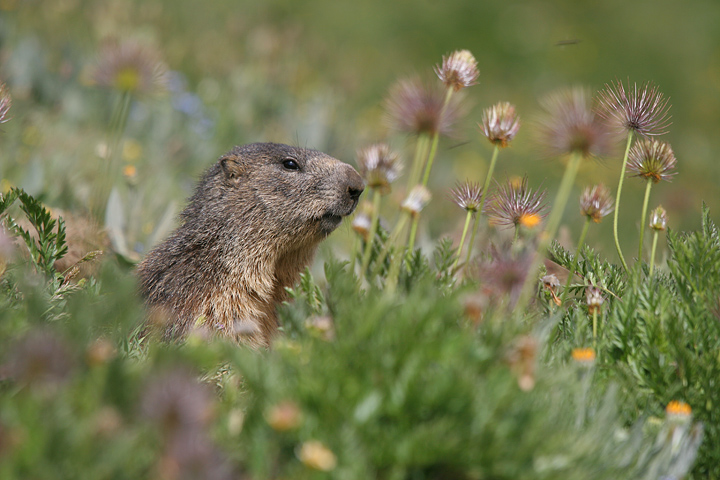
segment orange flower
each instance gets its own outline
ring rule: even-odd
[[[292,430],[296,428],[301,424],[302,418],[302,413],[297,404],[291,401],[284,401],[270,408],[266,413],[265,418],[269,425],[275,430],[281,432]]]
[[[671,416],[683,418],[691,416],[692,411],[691,407],[686,403],[682,401],[672,400],[674,401],[669,402],[666,408],[666,415]]]
[[[596,355],[594,349],[590,348],[576,348],[572,350],[572,358],[579,363],[584,364],[589,364],[595,361]]]
[[[306,441],[301,447],[298,456],[302,463],[308,467],[316,470],[325,471],[330,471],[334,469],[337,463],[336,457],[332,451],[328,449],[325,445],[318,441]]]

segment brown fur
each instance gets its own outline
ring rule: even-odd
[[[268,143],[260,143],[237,147],[225,155],[204,174],[188,206],[181,214],[182,224],[166,241],[150,252],[138,268],[141,290],[151,311],[167,318],[164,336],[171,338],[182,337],[202,319],[204,325],[253,346],[267,346],[278,327],[275,308],[286,296],[285,288],[293,285],[304,268],[311,262],[318,244],[338,226],[342,217],[351,214],[363,189],[362,179],[352,167],[318,151]],[[294,160],[300,169],[287,169],[286,160]]]

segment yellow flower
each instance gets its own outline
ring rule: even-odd
[[[572,350],[572,359],[581,364],[589,364],[595,362],[596,355],[594,349],[590,348],[576,348]]]
[[[686,403],[682,401],[672,400],[674,401],[669,402],[666,408],[666,415],[681,418],[686,418],[691,415],[692,411],[691,407]]]
[[[520,224],[528,228],[533,228],[538,225],[541,221],[541,216],[537,214],[533,213],[525,213],[520,216],[519,221]]]
[[[334,453],[319,441],[310,441],[303,443],[298,454],[298,457],[303,464],[310,468],[322,471],[331,471],[336,467],[337,461]]]
[[[302,423],[302,412],[296,403],[291,401],[285,401],[271,407],[265,414],[265,418],[268,424],[276,431],[283,432],[295,429]]]

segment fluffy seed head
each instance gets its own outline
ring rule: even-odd
[[[411,190],[401,206],[402,210],[408,212],[411,216],[415,216],[419,214],[430,201],[432,196],[428,189],[421,185],[417,185]]]
[[[587,187],[583,192],[580,199],[580,205],[581,213],[597,224],[606,216],[613,211],[613,201],[608,188],[602,184],[591,187]]]
[[[11,118],[8,114],[12,104],[12,100],[7,88],[4,83],[0,85],[0,124],[7,122]]]
[[[379,144],[374,144],[359,150],[357,154],[359,171],[366,183],[367,187],[379,189],[384,194],[389,192],[391,183],[397,179],[400,173],[402,165],[399,160],[399,156],[394,152],[390,148],[387,144],[381,143]]]
[[[670,107],[668,101],[654,84],[647,82],[640,86],[634,83],[631,87],[629,81],[627,91],[622,81],[617,81],[607,85],[599,94],[598,114],[604,118],[608,124],[619,131],[635,133],[642,136],[663,135],[670,124],[670,117],[668,112]]]
[[[457,205],[466,210],[474,213],[478,212],[481,206],[482,198],[482,189],[478,183],[466,181],[466,182],[457,184],[455,189],[451,190],[451,197]]]
[[[357,233],[365,240],[367,241],[371,227],[372,221],[372,205],[364,201],[360,206],[351,224],[352,229]]]
[[[545,147],[548,155],[557,156],[573,153],[579,153],[584,157],[601,156],[608,155],[612,150],[613,140],[607,127],[595,113],[592,108],[592,97],[589,91],[583,88],[577,88],[558,90],[544,98],[541,104],[545,112],[540,123],[538,133],[540,143]]]
[[[107,43],[102,49],[99,60],[94,71],[93,78],[98,85],[125,93],[138,95],[155,93],[165,89],[167,68],[154,52],[139,44],[132,42],[116,43]]]
[[[535,192],[528,187],[528,179],[526,175],[520,182],[509,181],[502,185],[496,183],[497,190],[488,208],[488,214],[492,223],[509,227],[522,225],[531,228],[535,227],[547,214],[548,207],[544,202],[546,191]]]
[[[664,180],[670,181],[677,172],[673,172],[676,164],[676,159],[673,151],[669,143],[653,139],[637,141],[631,149],[628,156],[627,168],[638,176],[647,179],[652,179],[654,183]]]
[[[665,231],[667,227],[667,215],[666,210],[661,206],[659,206],[651,212],[650,217],[649,225],[653,230],[658,231]]]
[[[442,66],[436,65],[434,70],[440,79],[447,87],[458,91],[463,88],[477,84],[479,73],[476,60],[470,51],[466,50],[460,50],[454,52],[447,56],[443,56]]]
[[[436,133],[447,135],[451,133],[452,127],[460,114],[460,106],[455,95],[446,106],[445,103],[445,93],[436,86],[425,84],[416,78],[401,81],[391,88],[390,93],[385,102],[388,124],[395,130],[419,134],[425,134],[432,135]]]
[[[483,111],[482,122],[479,126],[482,132],[492,143],[502,148],[507,147],[508,143],[514,138],[518,131],[520,126],[520,121],[513,105],[507,102],[501,102]]]

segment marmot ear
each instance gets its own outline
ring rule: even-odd
[[[245,169],[245,164],[240,156],[231,154],[227,154],[220,158],[220,163],[224,173],[227,178],[239,178],[244,173]]]

